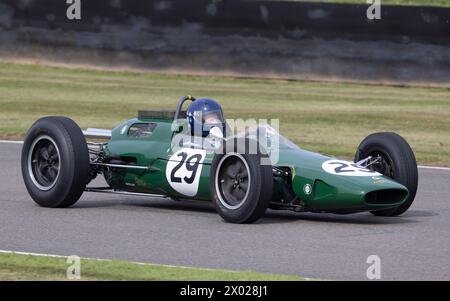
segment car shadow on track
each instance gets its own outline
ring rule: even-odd
[[[265,214],[264,219],[261,220],[261,223],[274,223],[285,222],[289,220],[296,221],[330,223],[350,224],[371,225],[401,224],[416,223],[420,221],[406,217],[378,217],[368,213],[358,213],[345,215],[341,215],[328,213],[306,213],[283,212],[270,210]]]
[[[435,211],[425,210],[409,210],[400,217],[403,217],[407,218],[414,217],[428,217],[435,216],[439,215],[439,213]]]
[[[388,224],[404,224],[421,222],[412,218],[421,217],[428,217],[437,215],[437,213],[432,211],[414,210],[410,210],[403,215],[398,217],[378,217],[368,213],[361,213],[342,215],[322,213],[299,213],[282,210],[271,210],[269,209],[262,219],[258,220],[255,224],[277,224],[299,222],[317,222],[367,225]],[[174,201],[165,199],[149,200],[136,199],[127,197],[127,198],[114,200],[110,199],[90,201],[88,200],[77,203],[74,207],[88,209],[93,208],[116,207],[131,209],[136,208],[141,211],[142,208],[163,210],[179,212],[198,212],[217,215],[213,204],[209,202],[195,201]]]
[[[176,211],[187,211],[211,213],[216,213],[213,204],[208,202],[194,201],[176,201],[165,199],[146,200],[140,199],[135,199],[128,197],[124,199],[110,200],[112,199],[104,200],[100,200],[98,199],[94,201],[88,200],[81,202],[77,203],[74,207],[81,208],[90,208],[121,207],[133,208],[164,209]]]

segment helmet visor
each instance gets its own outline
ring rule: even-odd
[[[198,111],[194,113],[194,118],[197,122],[208,125],[209,124],[220,124],[224,122],[222,113],[219,109],[214,111],[207,111],[209,112]]]

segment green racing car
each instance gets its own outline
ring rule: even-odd
[[[195,99],[189,95],[181,98],[175,111],[139,111],[138,117],[120,124],[112,130],[94,129],[81,130],[77,124],[69,118],[57,116],[44,117],[35,122],[29,131],[23,145],[21,162],[24,182],[31,197],[39,206],[55,208],[67,207],[76,203],[84,192],[95,192],[187,200],[213,201],[217,211],[224,220],[234,223],[251,223],[261,218],[267,209],[286,209],[298,212],[310,212],[343,214],[369,211],[378,216],[396,216],[405,212],[411,205],[415,197],[418,181],[417,165],[413,151],[407,142],[399,135],[389,132],[371,134],[362,141],[356,151],[354,163],[302,149],[283,136],[274,128],[267,124],[247,126],[239,132],[224,119],[221,105],[210,99]],[[91,182],[98,176],[102,174],[107,184],[96,188]],[[189,102],[187,112],[182,109]]]

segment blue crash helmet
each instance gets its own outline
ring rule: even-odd
[[[223,134],[225,130],[225,123],[222,108],[220,104],[214,100],[210,99],[203,98],[193,101],[189,106],[187,112],[187,119],[189,126],[191,130],[191,135],[201,137],[207,137],[210,131],[213,127],[217,127],[222,130]]]

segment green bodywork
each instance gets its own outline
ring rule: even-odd
[[[290,171],[288,179],[281,177],[274,176],[274,202],[279,202],[282,197],[280,193],[284,186],[289,186],[303,205],[306,211],[343,213],[370,210],[377,210],[397,206],[404,202],[408,196],[408,191],[406,187],[384,176],[344,176],[328,173],[322,168],[322,164],[326,161],[334,158],[311,152],[295,147],[279,149],[279,160],[273,165]],[[177,132],[173,130],[173,120],[169,118],[144,118],[140,117],[124,122],[112,130],[112,136],[105,149],[106,155],[132,160],[135,165],[148,167],[150,170],[142,170],[111,168],[104,171],[106,181],[112,188],[125,191],[166,195],[176,199],[182,199],[211,200],[210,185],[210,177],[211,163],[215,155],[213,151],[208,151],[202,163],[197,192],[194,196],[185,195],[176,190],[170,185],[166,172],[168,163],[173,154],[171,146],[172,137]],[[156,126],[150,135],[142,137],[129,137],[128,132],[132,125],[152,122]],[[383,191],[388,192],[388,200],[368,202],[366,195],[377,191]]]

